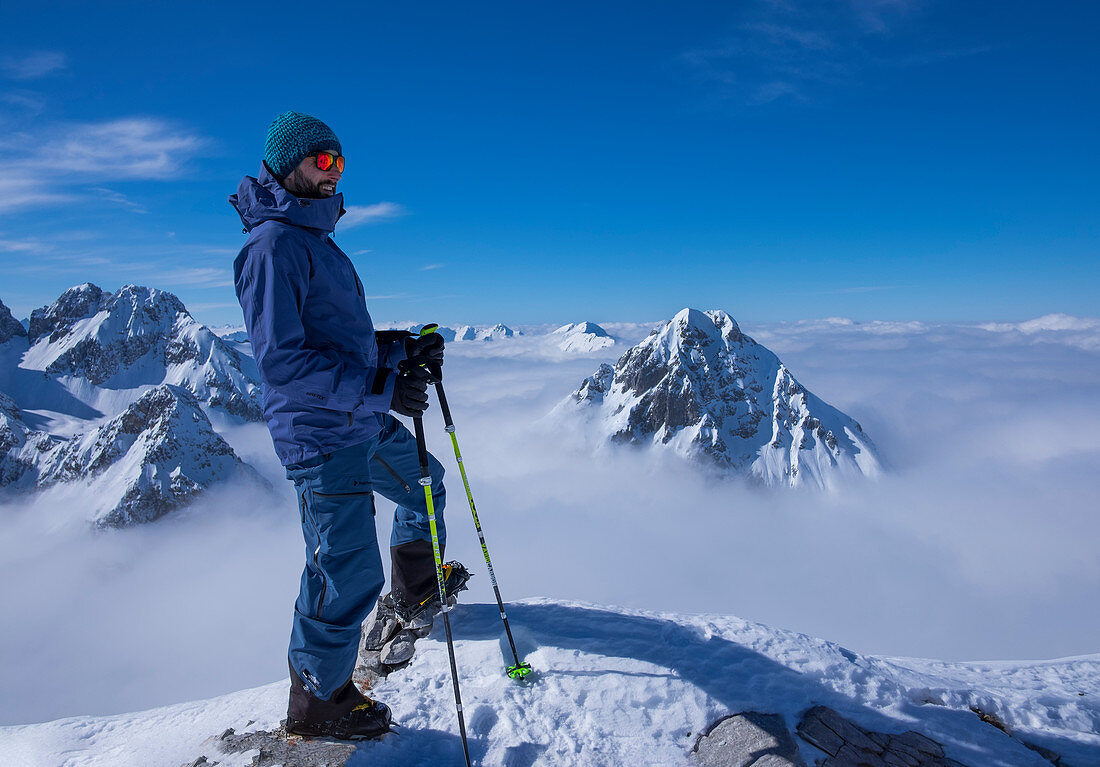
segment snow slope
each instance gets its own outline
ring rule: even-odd
[[[915,730],[943,744],[947,756],[972,767],[1048,767],[1050,762],[1022,744],[1024,740],[1059,754],[1067,765],[1100,765],[1100,655],[1035,663],[950,663],[859,655],[827,641],[729,617],[628,611],[589,604],[538,599],[512,604],[508,611],[521,653],[539,671],[534,683],[519,686],[501,673],[508,653],[495,604],[460,605],[451,613],[467,727],[474,764],[534,767],[556,765],[686,765],[699,732],[724,715],[749,710],[782,715],[792,733],[805,710],[825,704],[866,729],[892,733]],[[75,717],[44,724],[0,728],[0,761],[30,767],[177,767],[203,756],[226,767],[249,765],[255,752],[221,755],[216,737],[229,727],[241,732],[275,728],[284,715],[287,684],[281,682],[208,700],[111,717]],[[443,629],[438,625],[411,663],[377,685],[373,694],[390,705],[402,732],[360,746],[347,764],[380,766],[462,764]],[[1006,725],[1012,736],[980,720],[972,708],[991,714]],[[803,759],[810,765],[824,754],[799,739]]]

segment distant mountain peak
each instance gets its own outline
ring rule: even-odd
[[[565,325],[553,331],[551,335],[560,336],[562,340],[557,344],[561,350],[569,352],[590,352],[606,348],[615,345],[615,340],[598,324],[588,321]]]
[[[745,474],[768,484],[828,486],[840,474],[876,474],[880,469],[873,445],[856,421],[817,398],[798,382],[773,353],[743,333],[728,313],[685,308],[621,356],[614,367],[604,364],[558,407],[559,413],[579,410],[587,415],[607,442],[655,446],[733,473]]]

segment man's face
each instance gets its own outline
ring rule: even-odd
[[[317,199],[327,198],[334,195],[342,174],[334,165],[324,172],[318,168],[316,162],[316,154],[305,157],[299,164],[283,181],[283,187],[298,197]]]

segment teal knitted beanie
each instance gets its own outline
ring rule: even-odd
[[[277,117],[270,125],[266,136],[264,161],[275,177],[281,181],[308,155],[321,151],[332,151],[342,155],[340,142],[334,132],[323,122],[312,116],[292,111],[287,111]]]

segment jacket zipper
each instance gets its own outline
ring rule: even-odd
[[[411,493],[411,488],[399,474],[387,463],[379,456],[376,454],[374,457],[403,487],[407,493]]]

